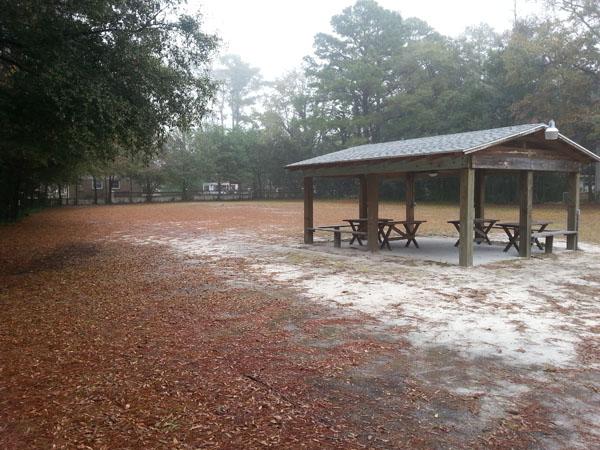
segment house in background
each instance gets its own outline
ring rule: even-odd
[[[69,186],[69,196],[72,204],[81,204],[81,205],[94,204],[125,203],[140,202],[144,201],[142,194],[142,186],[130,177],[112,176],[98,177],[88,176],[79,177],[79,182]]]
[[[209,182],[207,183],[203,183],[203,193],[208,194],[216,194],[214,195],[223,194],[228,194],[237,193],[239,190],[239,184],[227,182],[220,182],[222,183],[214,182]]]

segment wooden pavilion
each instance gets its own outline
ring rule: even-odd
[[[379,184],[381,179],[403,177],[406,184],[406,220],[414,220],[415,177],[428,174],[458,175],[460,179],[460,224],[459,265],[464,266],[473,266],[474,219],[484,217],[485,201],[485,176],[491,173],[517,173],[519,177],[520,195],[519,234],[519,256],[529,257],[531,253],[533,178],[534,172],[564,172],[568,177],[567,225],[570,231],[578,231],[580,176],[582,166],[588,163],[600,161],[600,157],[559,133],[552,125],[540,124],[529,124],[469,132],[357,146],[295,163],[287,166],[289,170],[302,171],[304,178],[304,243],[313,243],[313,177],[357,177],[360,181],[359,204],[359,217],[367,218],[366,233],[368,249],[374,252],[379,251],[378,232],[378,222]],[[567,234],[567,249],[577,250],[577,233]]]

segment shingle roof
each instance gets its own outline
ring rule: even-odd
[[[382,143],[362,145],[331,153],[309,159],[288,165],[287,168],[293,169],[308,166],[385,159],[461,152],[465,153],[489,147],[496,144],[547,128],[545,124],[527,124],[491,129],[403,140]]]

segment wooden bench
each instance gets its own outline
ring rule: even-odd
[[[339,248],[341,247],[341,234],[350,234],[357,239],[360,245],[362,245],[361,238],[367,238],[367,232],[359,231],[351,229],[347,231],[341,228],[353,228],[349,225],[333,225],[331,226],[321,226],[312,228],[308,228],[308,231],[315,232],[332,232],[334,237],[334,247]]]
[[[545,238],[545,244],[544,246],[546,254],[551,254],[553,250],[553,242],[555,236],[562,236],[575,235],[579,233],[577,231],[561,230],[547,230],[545,231],[532,233],[532,239],[536,239]]]

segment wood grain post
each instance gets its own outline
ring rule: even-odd
[[[368,247],[371,252],[379,252],[378,231],[378,220],[379,186],[379,177],[375,174],[370,174],[366,176],[367,186],[367,214],[368,212],[367,220],[367,233]]]
[[[596,162],[594,165],[595,173],[595,202],[600,203],[600,162]],[[600,151],[599,147],[596,152]]]
[[[568,231],[579,231],[580,198],[580,172],[572,172],[568,174],[567,224]],[[578,234],[574,234],[572,235],[567,235],[567,249],[572,250],[578,250]]]
[[[519,191],[520,199],[519,222],[519,256],[527,258],[531,257],[531,237],[532,219],[533,197],[533,171],[521,171],[519,175]]]
[[[485,170],[479,169],[475,171],[475,198],[474,202],[475,208],[475,218],[480,219],[485,219],[485,179],[486,175]]]
[[[553,251],[553,240],[554,236],[550,235],[545,238],[545,247],[544,245],[545,253],[547,254],[551,254]]]
[[[335,225],[334,230],[336,230],[334,233],[334,247],[337,248],[341,248],[341,238],[340,227]]]
[[[409,221],[414,221],[415,216],[414,212],[415,208],[415,175],[412,171],[408,173],[406,173],[405,182],[406,220]]]
[[[473,265],[473,251],[474,229],[474,170],[469,168],[460,169],[460,231],[459,254],[459,265],[465,267],[469,267]]]
[[[304,244],[313,244],[313,235],[314,233],[312,229],[314,225],[313,224],[313,204],[314,196],[313,177],[304,177]]]
[[[359,182],[360,183],[359,190],[359,218],[368,218],[367,195],[367,181],[365,175],[359,175]],[[366,232],[366,223],[360,223],[358,227],[359,231]]]

